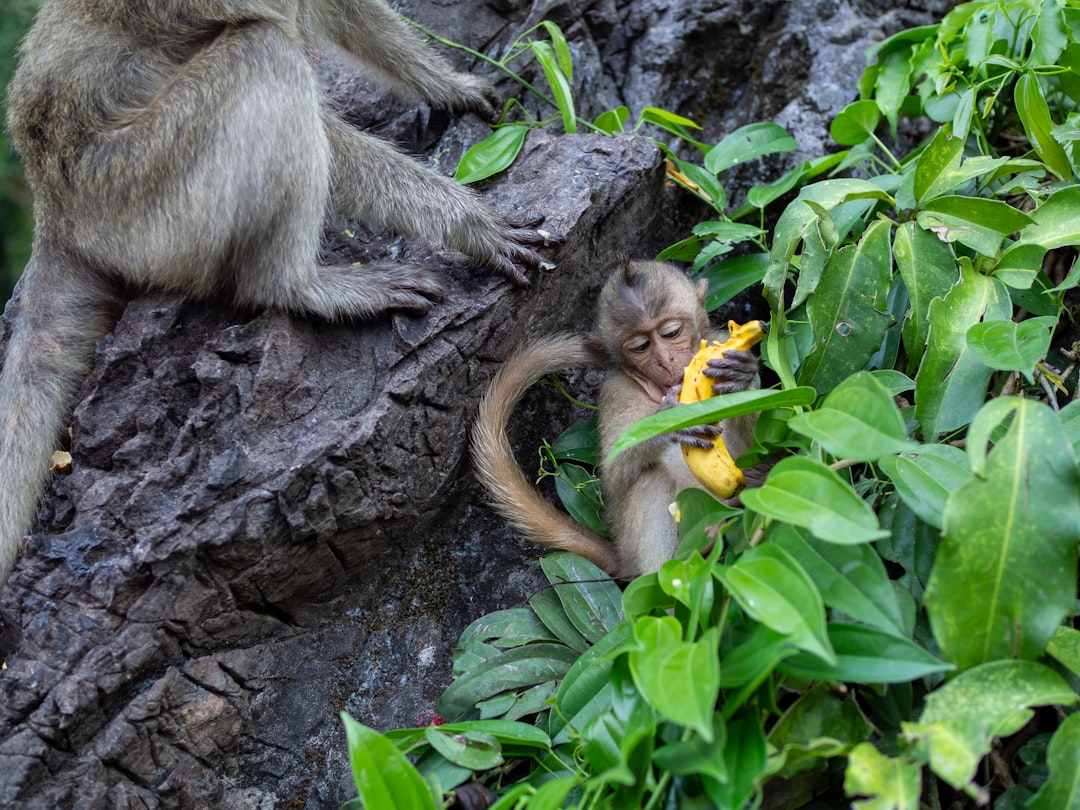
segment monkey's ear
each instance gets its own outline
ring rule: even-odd
[[[708,280],[703,278],[698,281],[696,294],[698,302],[703,304],[708,290]]]

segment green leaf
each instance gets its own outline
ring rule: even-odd
[[[817,762],[846,754],[855,743],[869,737],[875,731],[860,710],[854,693],[839,695],[832,684],[818,683],[800,696],[786,710],[770,731],[768,738],[770,745],[777,750],[785,766],[779,776],[787,776],[812,766]]]
[[[1033,222],[1033,218],[1002,201],[957,195],[946,195],[927,201],[915,218],[919,226],[933,232],[941,239],[949,243],[958,242],[983,255],[993,257],[1000,251],[1003,238],[1020,230]]]
[[[1031,288],[1042,267],[1044,258],[1047,251],[1043,246],[1036,244],[1013,243],[1003,252],[994,268],[993,276],[1012,288],[1026,290]]]
[[[981,758],[989,753],[992,739],[1016,733],[1030,718],[1032,713],[1028,707],[1059,704],[1069,706],[1076,702],[1076,694],[1055,671],[1034,662],[1000,660],[983,664],[960,674],[927,696],[925,709],[918,723],[902,723],[903,734],[926,757],[933,772],[954,788],[975,794],[971,783]]]
[[[734,298],[738,294],[761,281],[768,269],[770,261],[766,253],[752,253],[746,255],[728,259],[711,265],[702,271],[698,277],[706,279],[709,285],[704,304],[706,311],[713,311]]]
[[[820,462],[806,457],[792,456],[778,462],[762,486],[742,491],[741,497],[746,507],[765,516],[809,529],[814,536],[826,541],[841,544],[853,544],[869,542],[887,535],[879,526],[873,510],[836,473]]]
[[[727,197],[723,186],[719,181],[717,177],[696,164],[680,160],[676,158],[674,162],[682,177],[674,174],[674,178],[704,200],[715,209],[718,213],[722,213],[727,204]]]
[[[560,27],[551,20],[542,20],[539,24],[547,33],[551,41],[551,46],[557,58],[557,62],[560,70],[568,80],[572,81],[573,73],[572,55],[566,39]]]
[[[611,709],[612,693],[609,677],[612,667],[611,652],[626,644],[630,637],[629,627],[621,624],[618,629],[607,635],[586,651],[571,667],[559,686],[555,701],[558,710],[550,712],[547,729],[555,746],[564,743],[583,728],[595,717]]]
[[[572,134],[577,131],[575,110],[572,89],[569,77],[564,71],[556,56],[551,43],[544,41],[534,41],[530,43],[531,49],[547,80],[563,122],[564,131],[568,134]]]
[[[916,201],[921,204],[925,199],[932,198],[956,186],[949,177],[958,170],[964,145],[963,138],[949,137],[944,128],[939,128],[929,145],[919,156],[915,169],[913,190]]]
[[[576,423],[562,433],[551,446],[552,453],[556,459],[576,461],[586,465],[595,466],[597,462],[597,450],[599,442],[597,420],[593,418]]]
[[[713,739],[712,717],[719,691],[720,668],[717,650],[718,631],[714,629],[704,634],[698,642],[681,641],[681,624],[671,616],[657,617],[646,616],[635,622],[634,633],[643,648],[629,653],[629,667],[635,685],[647,702],[666,719],[692,729],[708,742]]]
[[[490,177],[508,168],[520,153],[526,135],[531,127],[526,124],[508,124],[495,130],[494,133],[471,147],[464,153],[459,163],[454,176],[457,181],[464,184],[470,184]]]
[[[836,659],[826,634],[824,604],[811,578],[797,561],[779,546],[765,544],[748,550],[733,565],[717,568],[717,575],[746,613],[757,621],[786,636],[793,645],[831,664],[835,664]]]
[[[451,763],[472,770],[487,770],[501,765],[504,761],[499,743],[492,735],[478,731],[450,732],[439,726],[432,725],[425,729],[425,737],[434,750]]]
[[[1080,185],[1072,185],[1053,193],[1030,214],[1034,223],[1024,228],[1020,235],[1020,242],[1026,244],[1037,244],[1048,250],[1080,244],[1080,218],[1077,214],[1080,209]]]
[[[659,127],[681,138],[702,151],[707,151],[709,146],[695,139],[690,133],[689,129],[701,129],[700,125],[690,119],[659,108],[646,106],[642,109],[637,127],[644,123],[649,123]]]
[[[579,653],[584,652],[590,646],[588,641],[580,634],[567,616],[561,601],[553,588],[547,588],[535,594],[529,598],[529,605],[543,624],[549,628],[563,644]]]
[[[1049,768],[1049,777],[1036,794],[1029,800],[1027,807],[1031,810],[1062,810],[1066,808],[1073,810],[1080,806],[1080,714],[1074,713],[1067,717],[1055,731],[1047,750],[1047,764]]]
[[[736,165],[765,155],[791,151],[797,148],[798,144],[782,127],[770,122],[759,122],[743,126],[728,134],[715,146],[706,153],[704,160],[705,168],[716,175]]]
[[[437,711],[443,717],[454,719],[466,717],[476,704],[505,691],[519,689],[562,678],[578,656],[577,652],[561,644],[536,643],[503,651],[455,679],[446,690],[438,702]]]
[[[705,776],[721,783],[728,783],[730,778],[724,757],[727,738],[723,717],[718,713],[714,715],[713,738],[710,742],[697,736],[667,744],[657,750],[653,755],[653,761],[662,769],[678,776]]]
[[[625,430],[614,443],[606,463],[610,462],[617,454],[652,437],[695,425],[718,421],[736,416],[754,413],[772,408],[810,405],[817,395],[812,388],[801,387],[782,391],[768,390],[752,390],[717,396],[695,403],[682,404],[675,408],[664,409],[636,422]]]
[[[849,753],[844,782],[844,791],[850,797],[861,796],[870,797],[851,802],[853,810],[918,810],[922,784],[921,769],[917,763],[883,756],[870,742],[861,742]]]
[[[908,356],[908,373],[914,373],[923,355],[930,327],[929,308],[932,299],[946,296],[952,286],[959,281],[959,273],[952,247],[930,232],[909,221],[901,224],[896,230],[893,245],[893,256],[910,298],[910,310],[902,325],[902,340]]]
[[[557,637],[539,620],[534,611],[528,608],[513,608],[493,612],[473,621],[461,635],[457,646],[462,647],[472,641],[494,641],[502,648],[518,646],[536,641],[558,641]]]
[[[983,406],[968,433],[968,457],[975,476],[949,496],[944,510],[943,537],[924,599],[933,631],[945,657],[964,669],[998,657],[1034,658],[1041,654],[1062,619],[1073,612],[1076,592],[1077,542],[1080,537],[1080,495],[1077,488],[1077,462],[1059,419],[1048,406],[1029,400],[1003,396]],[[995,428],[1011,417],[1007,432],[987,456],[985,442]]]
[[[807,309],[815,341],[800,370],[799,383],[814,387],[819,393],[827,393],[847,376],[863,369],[871,356],[880,346],[891,319],[886,309],[886,300],[891,280],[892,261],[890,248],[891,226],[888,221],[879,220],[871,224],[857,244],[840,249],[827,261],[815,294],[808,299]]]
[[[973,477],[963,452],[954,446],[934,444],[924,444],[915,452],[881,459],[879,465],[883,472],[889,476],[906,505],[921,519],[937,529],[942,529],[945,505],[950,494]]]
[[[827,606],[896,635],[906,635],[905,624],[892,583],[889,579],[880,556],[871,545],[841,545],[820,541],[790,526],[779,526],[768,534],[769,541],[781,547],[802,565],[814,582]],[[725,655],[725,667],[729,661]]]
[[[1027,64],[1034,67],[1056,65],[1070,39],[1062,11],[1062,0],[1044,0],[1032,31],[1032,47]]]
[[[595,127],[608,134],[623,132],[625,123],[629,116],[629,111],[627,107],[623,106],[619,106],[612,110],[607,111],[598,116],[593,122]]]
[[[600,510],[602,499],[599,481],[593,472],[579,465],[565,462],[558,466],[558,474],[554,476],[556,491],[560,501],[574,520],[601,536],[607,536],[608,529]]]
[[[1054,124],[1037,75],[1031,73],[1026,73],[1018,79],[1014,89],[1014,103],[1027,137],[1034,151],[1048,167],[1052,171],[1062,179],[1068,181],[1073,179],[1072,167],[1067,155],[1051,134]]]
[[[828,626],[828,636],[836,655],[836,664],[828,665],[816,657],[805,655],[791,656],[779,664],[778,671],[804,679],[872,684],[903,683],[955,668],[951,665],[938,659],[914,642],[900,636],[868,626],[830,622]]]
[[[992,368],[1002,370],[1014,370],[1023,372],[1029,381],[1033,381],[1034,365],[1045,356],[1049,348],[1052,332],[1058,321],[1056,317],[1029,318],[1021,323],[1010,321],[996,321],[974,324],[967,332],[968,345],[979,361]]]
[[[729,719],[727,726],[727,743],[724,749],[724,767],[730,778],[726,783],[703,774],[702,779],[707,795],[716,808],[742,808],[753,797],[767,766],[765,735],[757,712],[747,712]]]
[[[572,624],[585,639],[594,644],[622,621],[621,601],[622,595],[619,587],[594,565],[578,555],[563,552],[544,555],[539,561]]]
[[[881,118],[881,112],[876,101],[870,100],[860,100],[850,104],[835,117],[830,126],[830,135],[837,144],[844,145],[856,145],[870,138],[874,133]]]
[[[1061,626],[1056,630],[1047,647],[1047,653],[1074,673],[1080,676],[1080,631],[1070,627]]]
[[[816,440],[825,451],[838,458],[866,461],[873,461],[890,454],[913,451],[919,446],[908,438],[903,418],[887,389],[868,372],[860,372],[847,378],[828,395],[817,410],[796,415],[789,422],[790,429]]]
[[[351,766],[359,797],[365,807],[389,810],[424,810],[428,808],[434,810],[437,806],[429,788],[416,769],[394,744],[374,730],[355,721],[345,712],[340,715],[345,727]]]
[[[1012,307],[1007,288],[999,281],[979,274],[966,262],[960,281],[944,298],[934,299],[929,306],[930,329],[927,349],[916,377],[915,419],[921,424],[924,437],[933,441],[940,433],[960,427],[970,422],[983,400],[992,371],[972,353],[965,336],[970,326],[981,321],[1006,320],[1011,317]]]

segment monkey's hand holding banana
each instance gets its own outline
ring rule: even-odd
[[[748,350],[762,339],[766,332],[765,324],[760,321],[753,321],[741,326],[732,321],[729,325],[729,338],[725,342],[701,340],[701,348],[686,368],[683,382],[678,393],[679,402],[697,402],[712,396],[746,390],[753,381],[758,369],[757,360]],[[688,467],[705,488],[721,499],[733,498],[746,483],[743,472],[736,464],[727,448],[721,431],[717,425],[695,427],[677,433]]]

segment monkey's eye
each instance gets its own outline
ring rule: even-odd
[[[627,352],[635,354],[641,354],[647,351],[650,346],[650,342],[648,338],[644,337],[640,337],[627,341],[624,347]]]
[[[667,340],[672,340],[680,336],[683,330],[683,324],[680,322],[674,322],[672,323],[664,324],[659,331],[660,336]]]

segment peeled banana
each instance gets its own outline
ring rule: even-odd
[[[681,403],[697,402],[713,397],[713,384],[722,380],[708,377],[704,372],[710,359],[720,358],[726,350],[747,350],[762,340],[767,331],[764,322],[755,320],[742,325],[730,321],[728,325],[730,337],[724,342],[702,340],[700,349],[685,369],[682,387],[679,397]],[[731,498],[744,486],[745,480],[741,469],[737,467],[727,448],[722,435],[713,439],[713,447],[708,449],[682,445],[682,453],[691,472],[708,491],[722,499]]]

